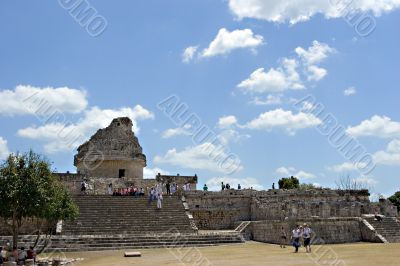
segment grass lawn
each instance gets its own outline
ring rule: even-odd
[[[376,244],[364,243],[332,245],[313,246],[313,252],[308,255],[302,247],[298,254],[293,253],[293,248],[289,247],[282,249],[276,245],[267,244],[249,241],[244,244],[238,244],[222,246],[198,248],[152,249],[136,250],[142,252],[142,257],[138,258],[123,258],[124,250],[116,251],[84,252],[72,253],[67,253],[67,257],[72,258],[81,258],[85,259],[76,265],[95,266],[101,265],[110,266],[141,265],[206,265],[225,266],[243,265],[247,266],[272,265],[296,265],[300,266],[321,265],[344,266],[342,265],[355,266],[379,265],[386,266],[396,266],[400,265],[400,244]]]

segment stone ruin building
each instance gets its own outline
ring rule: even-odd
[[[348,243],[364,241],[384,243],[389,242],[400,242],[400,223],[396,207],[382,198],[378,203],[370,202],[368,190],[296,189],[289,190],[271,189],[267,191],[243,190],[231,189],[217,192],[197,190],[198,175],[191,176],[158,174],[152,179],[143,179],[143,169],[146,165],[146,159],[138,140],[132,131],[132,122],[128,117],[114,119],[108,127],[99,130],[86,142],[79,147],[73,163],[77,168],[77,173],[58,173],[58,177],[70,191],[80,210],[80,216],[74,221],[62,221],[62,228],[53,239],[50,250],[69,251],[99,250],[125,248],[195,246],[237,243],[250,239],[257,241],[271,243],[281,243],[280,233],[282,226],[289,236],[295,225],[306,222],[310,224],[315,234],[312,243]],[[190,191],[181,192],[177,195],[164,197],[163,208],[159,210],[147,205],[147,197],[123,197],[107,195],[106,188],[111,182],[114,188],[132,185],[150,187],[157,183],[169,183],[190,184]],[[85,179],[91,185],[88,195],[80,195],[80,182]],[[11,238],[0,220],[0,236],[0,242]],[[30,223],[26,223],[21,232],[28,234],[33,231]],[[382,222],[374,220],[375,211],[383,215]],[[27,243],[32,240],[27,236],[23,241]]]
[[[76,166],[78,174],[83,174],[88,176],[97,177],[123,178],[133,182],[143,179],[143,169],[146,165],[146,157],[143,153],[137,137],[132,130],[132,121],[126,117],[113,119],[110,125],[104,129],[100,129],[86,142],[78,147],[78,152],[74,158],[74,165]]]
[[[146,158],[138,139],[132,130],[133,123],[130,118],[126,117],[114,118],[109,126],[103,129],[99,129],[90,139],[77,148],[77,153],[74,157],[74,165],[77,170],[77,174],[67,173],[58,173],[61,180],[74,192],[79,192],[81,180],[86,180],[89,184],[89,192],[95,194],[104,194],[107,188],[108,184],[113,184],[113,188],[121,188],[133,185],[145,188],[154,186],[156,182],[162,182],[168,180],[181,186],[186,183],[190,183],[191,189],[195,190],[197,183],[197,176],[165,175],[158,174],[154,179],[144,179],[143,174],[143,170],[146,165]]]

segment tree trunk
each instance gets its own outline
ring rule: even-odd
[[[13,247],[17,247],[18,249],[18,242],[19,230],[19,226],[16,218],[14,215],[12,225],[13,242]]]

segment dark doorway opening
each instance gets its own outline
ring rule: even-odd
[[[125,169],[119,169],[119,178],[125,177]]]

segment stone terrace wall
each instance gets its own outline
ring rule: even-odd
[[[200,229],[207,229],[211,230],[224,229],[229,229],[234,228],[237,221],[250,220],[251,216],[250,208],[251,204],[251,191],[241,190],[243,191],[236,191],[234,190],[230,191],[226,190],[222,192],[204,192],[200,191],[188,192],[185,193],[187,203],[189,204],[190,211],[194,218],[197,226]]]
[[[109,178],[103,177],[105,178],[95,177],[87,177],[86,175],[69,173],[58,173],[57,175],[64,185],[69,190],[71,194],[78,194],[82,192],[80,192],[81,186],[81,182],[86,179],[89,186],[89,189],[86,191],[90,194],[106,194],[109,183],[113,184],[113,188],[125,188],[128,184],[133,183],[121,178]]]
[[[234,229],[238,221],[282,220],[288,219],[308,219],[312,217],[320,218],[339,217],[359,217],[363,214],[374,213],[377,207],[380,213],[389,216],[397,216],[396,208],[387,201],[378,203],[370,203],[368,196],[368,191],[364,190],[358,191],[342,191],[326,189],[314,189],[312,190],[271,190],[265,191],[243,190],[227,190],[219,192],[207,192],[199,191],[186,193],[186,198],[191,212],[199,229]]]
[[[314,216],[322,217],[326,218],[331,217],[358,217],[365,213],[371,213],[371,205],[368,198],[368,191],[354,191],[340,192],[335,190],[321,189],[313,190],[273,190],[257,192],[252,199],[252,221],[260,220],[277,219],[282,220],[286,217],[291,218],[298,218]]]
[[[314,232],[313,237],[313,243],[344,243],[359,242],[363,240],[361,230],[360,218],[330,218],[326,219],[320,218],[312,218],[314,219],[302,220],[292,220],[284,221],[274,220],[258,221],[252,222],[251,227],[253,240],[263,242],[279,244],[280,242],[281,227],[283,227],[287,235],[287,244],[290,243],[291,232],[297,223],[300,224],[307,222]]]

